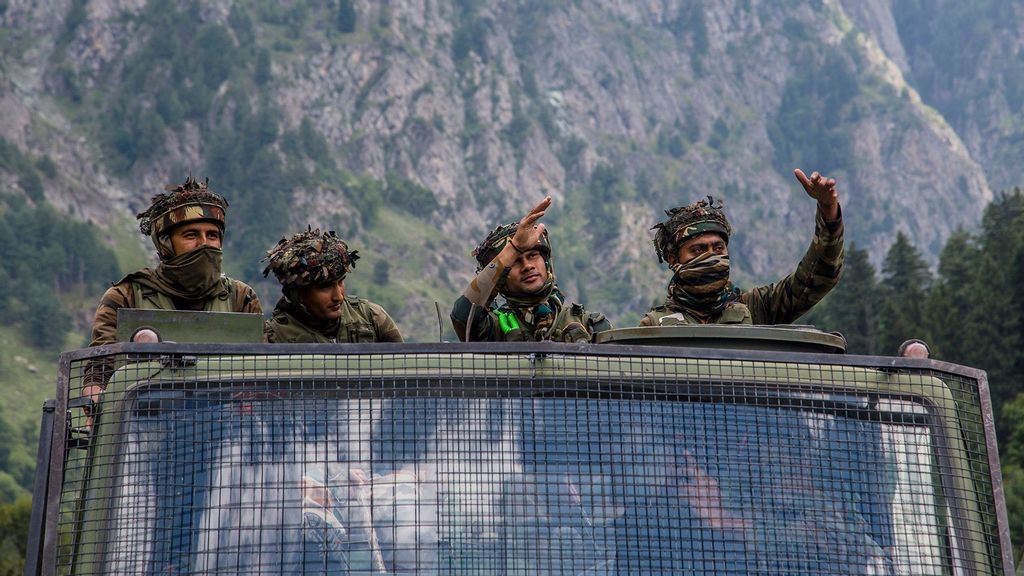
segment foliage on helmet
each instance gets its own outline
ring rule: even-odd
[[[676,253],[681,245],[689,238],[707,232],[721,233],[727,242],[731,232],[731,228],[723,211],[723,203],[709,195],[706,200],[701,200],[686,206],[678,207],[665,211],[669,219],[650,228],[657,231],[653,242],[659,261],[665,261],[669,255]]]
[[[349,251],[346,243],[338,237],[334,231],[323,232],[309,228],[307,231],[295,234],[290,238],[282,238],[275,247],[268,251],[263,261],[269,262],[263,271],[265,278],[271,271],[282,285],[296,287],[319,286],[343,279],[359,258],[357,251]]]
[[[199,182],[189,175],[183,184],[165,186],[165,193],[154,196],[148,209],[136,215],[140,222],[140,232],[145,235],[155,237],[165,233],[177,225],[191,221],[210,221],[223,228],[225,227],[227,202],[223,197],[209,189],[209,180]]]

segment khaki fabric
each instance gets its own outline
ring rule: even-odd
[[[360,298],[346,297],[342,306],[342,312],[339,322],[327,330],[318,330],[302,320],[305,315],[285,298],[281,298],[276,306],[271,319],[265,323],[264,336],[267,342],[274,343],[349,343],[404,342],[401,334],[395,322],[380,305]]]
[[[116,342],[117,320],[117,311],[122,308],[159,309],[183,309],[253,313],[262,314],[262,308],[258,297],[252,288],[243,282],[222,276],[222,289],[214,297],[194,303],[183,303],[179,307],[170,296],[163,294],[132,281],[126,278],[106,290],[101,299],[94,316],[90,346],[99,346]],[[104,365],[87,366],[86,382],[104,384],[109,375],[110,366]]]
[[[681,311],[673,311],[664,306],[652,309],[641,319],[640,326],[669,326],[678,325],[701,324],[700,320],[694,316]],[[753,324],[751,313],[747,306],[739,302],[734,302],[729,304],[721,314],[715,318],[715,324]]]

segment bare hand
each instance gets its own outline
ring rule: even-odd
[[[516,231],[511,241],[517,251],[522,252],[532,249],[539,244],[540,239],[545,230],[544,224],[537,224],[537,221],[544,215],[546,210],[552,203],[552,198],[547,196],[531,209],[520,221]]]
[[[823,215],[827,221],[834,221],[838,216],[838,192],[836,188],[836,180],[824,176],[817,172],[813,172],[809,178],[799,168],[794,170],[794,175],[801,184],[808,195],[816,200]]]
[[[703,470],[689,451],[684,451],[682,466],[677,467],[677,472],[684,477],[686,481],[680,481],[678,485],[680,498],[686,501],[693,511],[714,529],[742,531],[750,528],[745,519],[724,508],[722,494],[718,481]]]

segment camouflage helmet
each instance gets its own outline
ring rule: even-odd
[[[223,230],[225,226],[228,203],[223,197],[209,189],[209,180],[199,182],[189,175],[183,184],[165,186],[166,193],[154,196],[148,209],[136,215],[140,222],[140,232],[155,239],[170,232],[175,226],[192,221],[207,221],[216,224]]]
[[[344,279],[350,268],[354,268],[355,261],[359,259],[357,251],[349,251],[346,243],[338,237],[334,231],[323,232],[310,227],[304,232],[295,234],[290,238],[283,238],[269,251],[264,259],[268,264],[262,272],[265,278],[271,271],[283,286],[290,287],[318,286]]]
[[[679,207],[665,211],[669,219],[650,228],[657,231],[653,242],[659,261],[665,261],[669,255],[674,255],[683,242],[692,237],[707,232],[713,232],[721,234],[727,243],[731,232],[731,227],[722,209],[723,203],[709,195],[706,200],[701,200],[687,206]]]
[[[501,251],[509,240],[514,236],[518,228],[518,223],[514,222],[498,226],[488,234],[486,238],[475,248],[472,254],[476,259],[478,264],[477,271],[481,270],[495,258]],[[545,229],[537,245],[529,248],[525,247],[517,247],[523,251],[534,249],[538,250],[546,260],[550,260],[551,248],[547,230]]]

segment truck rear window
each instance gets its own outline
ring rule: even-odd
[[[277,395],[161,388],[136,395],[114,461],[93,475],[110,475],[112,503],[103,552],[78,562],[80,569],[115,573],[368,574],[874,574],[941,573],[950,571],[946,505],[938,495],[935,448],[925,407],[906,400],[783,393],[719,402],[706,399],[654,399],[643,396],[474,398],[445,397],[354,398],[313,390]]]

